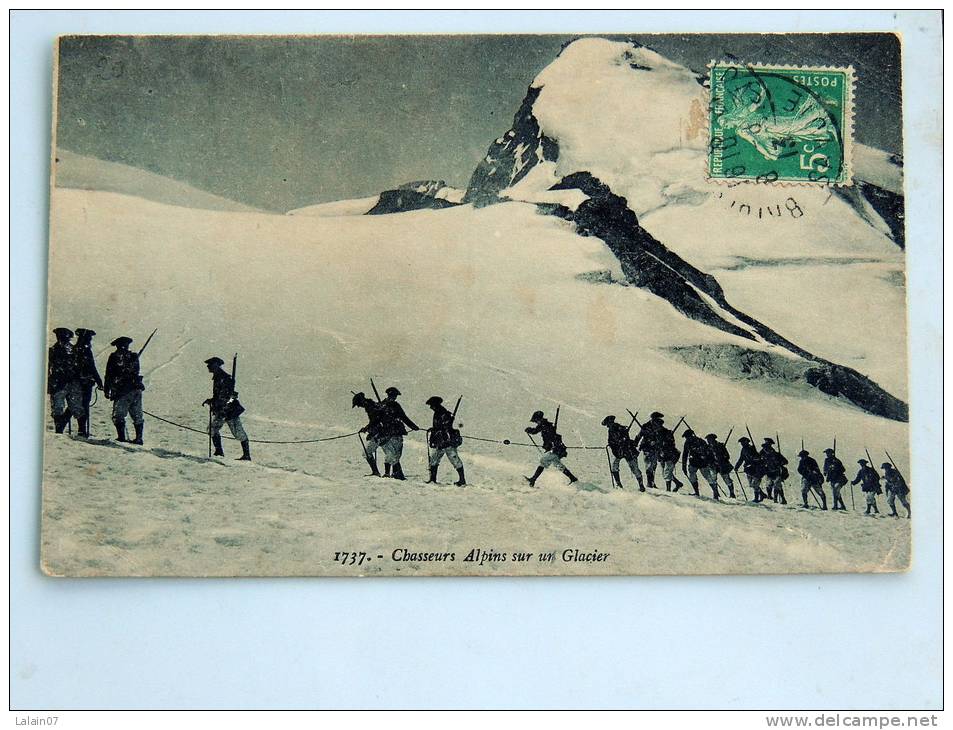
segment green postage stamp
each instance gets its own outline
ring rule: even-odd
[[[853,68],[768,66],[713,61],[710,65],[710,141],[708,153],[708,177],[717,180],[746,180],[764,183],[779,181],[828,185],[851,185],[851,159]]]

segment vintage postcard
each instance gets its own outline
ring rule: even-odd
[[[901,38],[894,34],[299,36],[63,36],[56,44],[41,563],[53,576],[329,576],[699,574],[903,571],[910,565],[913,483],[909,457],[903,164]]]

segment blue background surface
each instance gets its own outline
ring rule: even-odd
[[[941,305],[940,16],[936,13],[730,13],[430,12],[410,13],[318,12],[13,12],[11,20],[11,702],[13,709],[423,707],[814,708],[937,708],[941,702]],[[50,105],[53,40],[60,33],[667,32],[900,30],[904,33],[906,174],[912,430],[915,502],[913,569],[904,575],[876,575],[679,578],[70,580],[45,578],[38,569],[41,430],[43,421]]]

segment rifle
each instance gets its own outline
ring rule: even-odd
[[[156,327],[147,339],[145,343],[142,347],[137,353],[137,357],[141,356],[141,355],[147,347],[156,333],[158,329]]]
[[[676,424],[672,431],[673,435],[675,433],[683,421],[685,421],[685,416],[682,416]],[[686,424],[687,426],[687,421]]]
[[[757,449],[755,440],[747,424],[745,424],[746,431],[748,435],[750,442],[755,449]]]
[[[836,446],[837,442],[836,435],[834,435],[833,440],[833,455],[836,456]]]
[[[729,431],[723,443],[727,444],[733,431],[733,425],[729,430]]]
[[[642,424],[639,421],[639,412],[637,411],[634,413],[627,408],[624,410],[628,411],[630,416],[632,416],[632,420],[629,424],[629,429],[631,429],[633,423],[638,423],[640,428],[642,428]]]
[[[896,471],[900,474],[900,470],[898,469],[896,464],[890,455],[888,451],[887,452],[885,448],[885,453]],[[902,473],[901,476],[902,478]]]
[[[558,426],[560,407],[558,404],[557,407],[553,423],[554,431]]]
[[[460,403],[462,399],[462,395],[460,396],[459,396],[453,411],[452,413],[452,417],[451,426],[452,427],[455,420],[456,414],[458,410]]]
[[[637,418],[638,412],[632,413],[632,411],[627,408],[627,412],[633,417],[626,431],[630,431],[632,425],[638,423],[641,428],[641,423],[639,423]]]
[[[233,382],[233,391],[237,383],[236,379],[237,359],[237,353],[235,353],[233,357],[231,375]]]
[[[382,402],[378,391],[374,382],[373,378],[370,378],[370,380],[375,397],[376,398],[378,403]]]

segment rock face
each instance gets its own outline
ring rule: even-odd
[[[459,205],[462,192],[449,187],[441,180],[424,180],[406,183],[395,189],[382,192],[379,197],[377,204],[365,214],[370,215],[376,215],[396,213],[425,209],[441,209]]]
[[[541,89],[530,87],[514,119],[512,128],[491,144],[487,154],[474,171],[463,199],[463,203],[471,203],[478,207],[500,202],[499,193],[519,182],[539,161],[554,161],[558,158],[559,150],[557,142],[543,134],[533,111],[533,105],[538,97]]]
[[[625,199],[612,193],[607,186],[585,171],[565,177],[553,189],[578,189],[589,197],[574,212],[564,206],[540,206],[541,211],[572,221],[578,234],[602,239],[619,260],[628,283],[648,290],[671,303],[682,314],[728,333],[756,342],[765,342],[782,348],[806,362],[796,372],[795,380],[800,380],[828,395],[845,398],[855,405],[875,415],[902,421],[908,421],[908,405],[853,369],[829,361],[815,355],[785,338],[763,323],[732,306],[715,277],[696,268],[669,250],[639,225],[636,215],[627,207]],[[763,352],[738,348],[745,353],[749,361],[768,358]]]
[[[617,258],[627,281],[668,301],[680,314],[753,344],[741,358],[720,358],[743,371],[744,363],[764,356],[765,347],[778,347],[799,363],[785,376],[824,394],[844,399],[871,414],[906,422],[908,405],[858,371],[818,355],[750,312],[732,305],[718,279],[697,262],[724,256],[738,261],[770,258],[767,251],[791,258],[803,247],[810,261],[823,262],[818,249],[831,250],[838,262],[859,247],[876,253],[873,261],[889,260],[890,243],[904,247],[902,184],[891,178],[900,167],[895,159],[883,164],[883,154],[867,148],[860,162],[876,161],[870,183],[860,178],[852,188],[803,190],[786,200],[765,186],[746,186],[743,202],[721,205],[731,188],[713,188],[704,178],[705,145],[697,130],[707,121],[699,95],[705,93],[695,74],[642,47],[585,38],[570,45],[531,85],[508,131],[492,143],[473,174],[462,202],[480,207],[509,200],[533,202],[541,212],[572,221],[578,234],[599,237]],[[757,229],[749,213],[761,210],[762,199],[766,208],[787,200],[791,220],[777,221],[774,229]],[[726,242],[705,247],[700,242],[713,234]],[[806,208],[814,217],[796,224]],[[643,109],[653,103],[661,104],[657,111]],[[832,196],[841,207],[826,205]],[[701,252],[688,258],[679,251]],[[843,314],[833,305],[832,316]],[[753,273],[749,280],[763,285]],[[747,379],[759,376],[738,372]],[[705,359],[687,359],[694,365]],[[684,108],[683,117],[672,109]],[[764,297],[772,297],[769,284]]]

